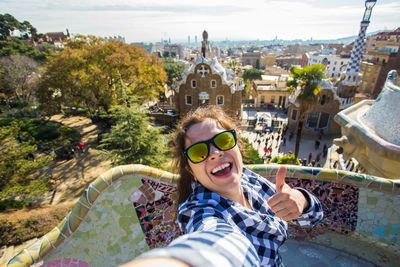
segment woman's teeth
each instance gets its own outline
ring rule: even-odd
[[[230,163],[225,163],[213,169],[211,173],[214,175],[215,174],[219,171],[220,171],[230,166]]]

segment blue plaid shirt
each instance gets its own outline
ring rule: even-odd
[[[180,259],[194,266],[282,266],[282,261],[278,249],[287,238],[287,223],[279,218],[272,212],[267,204],[267,200],[275,193],[275,186],[266,179],[244,168],[241,182],[245,196],[254,209],[252,211],[239,204],[217,194],[204,187],[199,183],[193,184],[193,193],[189,196],[188,200],[180,205],[178,213],[178,221],[182,230],[186,235],[182,236],[171,243],[168,247],[150,252],[145,256],[167,256]],[[322,220],[323,215],[322,208],[317,198],[301,188],[309,200],[309,209],[293,222],[303,227],[310,227]]]

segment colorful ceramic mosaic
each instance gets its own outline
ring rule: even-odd
[[[297,231],[302,231],[306,233],[313,233],[308,236],[312,237],[319,232],[322,233],[327,230],[331,230],[342,234],[346,234],[355,231],[357,223],[358,205],[358,187],[323,181],[300,179],[286,179],[287,183],[293,187],[304,188],[318,197],[322,205],[324,213],[324,218],[321,224],[315,229],[296,228]],[[304,236],[304,234],[298,233],[299,235]]]
[[[175,188],[178,177],[167,172],[140,165],[129,165],[115,168],[102,175],[90,185],[70,213],[58,226],[10,260],[5,266],[30,266],[33,262],[35,266],[56,266],[71,258],[70,265],[88,264],[92,266],[116,266],[133,258],[151,248],[165,245],[180,234],[174,219],[176,215],[176,208],[173,204],[175,197]],[[287,179],[293,186],[306,188],[319,197],[324,207],[325,217],[323,223],[307,232],[301,232],[292,227],[291,236],[299,239],[318,238],[328,230],[341,236],[351,236],[345,233],[359,233],[370,238],[371,242],[385,241],[388,249],[400,250],[399,232],[400,228],[400,181],[387,179],[366,175],[326,169],[295,166],[288,166]],[[279,167],[275,165],[255,165],[247,167],[267,178],[274,177]]]
[[[132,201],[136,211],[141,226],[146,238],[146,242],[150,248],[162,247],[170,243],[173,239],[182,234],[176,220],[177,208],[174,204],[174,201],[176,193],[176,187],[155,181],[149,178],[143,178],[142,181],[143,185],[140,186],[138,190],[129,197],[130,201]]]

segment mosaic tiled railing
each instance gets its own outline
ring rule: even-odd
[[[178,176],[142,165],[128,165],[114,168],[99,177],[88,187],[71,212],[59,225],[33,244],[21,251],[4,266],[11,266],[115,266],[128,261],[151,248],[165,246],[181,233],[175,221],[176,208],[173,204],[176,196],[175,186]],[[292,227],[290,233],[293,238],[312,238],[329,230],[344,235],[355,232],[364,234],[385,242],[395,249],[400,248],[400,209],[400,182],[366,175],[325,169],[294,166],[288,166],[287,182],[294,186],[306,188],[320,198],[326,215],[323,223],[309,231],[303,231]],[[278,165],[250,165],[249,168],[267,178],[273,177],[278,169]]]

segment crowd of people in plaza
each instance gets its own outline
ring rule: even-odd
[[[250,135],[249,140],[258,151],[267,164],[275,155],[292,154],[292,149],[285,153],[286,149],[282,149],[287,146],[287,141],[290,143],[295,135],[295,131],[289,129],[286,123],[280,121],[277,127],[267,127],[264,121],[260,121],[258,125],[256,125],[259,129],[255,131],[255,136]],[[308,157],[300,158],[299,159],[301,165],[305,166],[322,167],[328,152],[328,147],[327,143],[322,144],[324,133],[322,129],[316,137],[313,150],[308,152]]]

